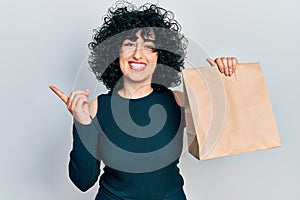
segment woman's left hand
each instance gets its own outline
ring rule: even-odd
[[[215,60],[209,59],[211,58],[205,59],[211,64],[209,65],[214,66],[218,67],[218,68],[220,72],[225,74],[226,76],[230,76],[234,73],[236,69],[236,65],[238,64],[238,59],[234,57],[222,57],[220,58],[216,58]]]

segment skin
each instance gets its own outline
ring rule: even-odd
[[[124,80],[124,87],[118,91],[118,94],[126,98],[140,98],[147,95],[152,92],[151,82],[152,76],[156,66],[158,56],[157,52],[153,52],[151,49],[155,44],[150,40],[155,40],[154,34],[150,34],[149,38],[146,38],[146,42],[141,36],[141,32],[138,30],[137,35],[138,39],[136,41],[124,40],[120,50],[120,56],[119,60],[120,68],[123,74]],[[87,125],[91,123],[91,118],[95,117],[98,109],[98,103],[96,98],[90,102],[88,100],[90,93],[88,89],[84,90],[78,90],[74,91],[68,96],[54,86],[49,86],[50,89],[65,103],[68,110],[79,123]],[[214,60],[208,58],[207,60],[210,65],[218,68],[220,72],[227,76],[231,76],[235,72],[238,61],[236,57],[222,57]],[[175,98],[179,106],[184,107],[184,96],[182,92],[178,91],[174,91]],[[140,66],[135,68],[132,66]]]
[[[141,35],[141,31],[136,32],[137,40],[135,41],[131,41],[128,39],[124,40],[120,50],[120,55],[119,60],[120,68],[123,74],[124,86],[121,90],[118,91],[121,96],[128,98],[139,98],[144,96],[152,92],[151,84],[152,76],[156,67],[158,57],[158,53],[151,50],[155,47],[154,40],[155,40],[154,33],[150,33],[150,37],[145,39]],[[136,68],[134,66],[140,66]]]
[[[67,108],[76,120],[82,124],[90,124],[91,122],[91,117],[95,117],[97,110],[97,99],[92,100],[89,104],[88,100],[89,96],[90,93],[88,89],[84,91],[85,90],[78,90],[74,91],[68,96],[64,93],[54,86],[53,85],[48,87],[65,103]]]

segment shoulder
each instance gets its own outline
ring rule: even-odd
[[[152,86],[154,90],[155,91],[159,93],[166,93],[172,95],[176,101],[177,105],[181,107],[184,107],[184,93],[180,91],[173,91],[166,87],[161,85],[156,84],[152,84]]]
[[[109,96],[111,96],[111,94],[109,93],[105,94],[101,94],[95,98],[91,101],[90,100],[89,107],[89,111],[92,118],[94,118],[96,115],[98,111],[99,103],[103,102],[105,99],[106,98]]]
[[[173,94],[177,104],[181,107],[184,107],[185,101],[184,97],[184,93],[180,91],[173,91]]]

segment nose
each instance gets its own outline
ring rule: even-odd
[[[134,50],[133,55],[133,57],[137,60],[141,59],[143,55],[143,52],[140,46],[139,46]]]

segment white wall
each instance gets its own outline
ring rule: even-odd
[[[24,1],[10,0],[0,0],[0,47],[1,125],[0,154],[2,159],[0,167],[0,199],[44,199],[93,199],[98,186],[85,193],[79,192],[69,180],[67,170],[68,157],[71,146],[71,117],[61,102],[48,90],[48,85],[54,84],[68,93],[72,90],[77,71],[88,53],[87,44],[91,39],[92,29],[98,26],[107,9],[114,1],[103,1],[87,0],[83,1],[33,0]],[[195,1],[191,0],[179,1],[161,0],[160,5],[174,11],[176,17],[183,27],[183,32],[195,42],[203,46],[211,57],[226,56],[237,56],[241,62],[260,61],[262,66],[283,146],[277,149],[248,153],[205,161],[197,161],[185,152],[181,160],[181,171],[185,179],[185,190],[189,199],[223,200],[274,199],[300,199],[300,171],[299,144],[300,139],[299,118],[300,107],[298,102],[300,97],[299,80],[300,67],[299,52],[300,18],[299,11],[300,3],[296,0],[275,1],[257,0]]]

